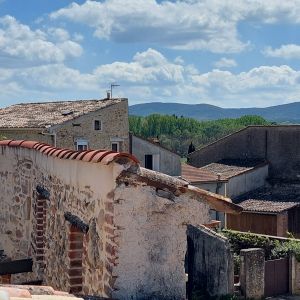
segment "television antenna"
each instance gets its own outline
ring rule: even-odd
[[[113,98],[112,94],[113,95],[112,93],[113,89],[114,88],[120,86],[119,84],[111,84],[110,87],[110,97]]]

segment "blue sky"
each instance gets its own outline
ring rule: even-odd
[[[63,0],[0,0],[0,107],[21,102],[79,99],[99,99],[104,97],[111,82],[121,84],[114,91],[114,96],[127,97],[131,104],[157,101],[191,103],[207,103],[224,107],[261,107],[300,101],[300,0],[188,0],[176,1],[140,0],[71,1]]]

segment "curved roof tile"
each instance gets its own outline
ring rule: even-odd
[[[120,152],[122,153],[117,152],[100,149],[100,150],[74,151],[69,149],[57,148],[47,144],[34,141],[16,140],[2,140],[0,143],[0,147],[15,147],[31,149],[40,152],[45,155],[55,157],[59,159],[81,160],[85,162],[100,163],[107,165],[112,162],[118,160],[119,162],[121,157],[134,163],[138,164],[139,162],[136,157],[128,153]]]

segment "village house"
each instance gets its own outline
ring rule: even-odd
[[[142,167],[160,172],[173,176],[177,176],[181,175],[181,157],[177,153],[173,152],[166,148],[161,145],[158,139],[146,139],[135,135],[131,133],[130,136],[130,151],[134,156],[138,158]]]
[[[240,203],[245,210],[240,217],[228,217],[228,228],[244,231],[252,231],[258,233],[265,233],[283,236],[287,236],[287,231],[299,237],[300,227],[300,222],[298,222],[298,203],[300,203],[300,158],[299,154],[300,144],[300,126],[294,125],[276,125],[272,126],[250,126],[191,153],[189,157],[189,162],[194,168],[211,172],[220,175],[220,178],[227,179],[225,195],[233,199],[234,203]],[[258,205],[260,200],[262,205]]]
[[[128,152],[129,148],[128,99],[104,99],[102,100],[89,100],[63,101],[32,103],[23,103],[14,105],[0,109],[0,135],[8,139],[33,140],[47,143],[60,148],[67,148],[80,151],[90,149],[104,149],[118,151]]]
[[[209,214],[210,209],[231,214],[240,213],[242,209],[226,198],[190,185],[185,181],[160,173],[140,167],[138,160],[132,154],[100,150],[77,151],[68,149],[60,149],[40,142],[4,140],[0,142],[0,248],[14,266],[19,262],[32,261],[32,272],[10,275],[10,283],[40,282],[44,285],[51,285],[54,289],[78,294],[108,297],[119,299],[185,299],[187,295],[190,300],[193,292],[204,288],[208,294],[217,295],[233,293],[233,268],[230,249],[227,240],[203,230],[203,225],[211,222]]]

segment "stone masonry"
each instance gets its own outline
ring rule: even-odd
[[[12,277],[12,283],[40,280],[45,284],[63,291],[123,299],[184,299],[186,294],[184,260],[187,244],[187,236],[186,232],[188,224],[196,226],[209,222],[209,210],[212,208],[232,213],[240,211],[238,207],[222,197],[196,188],[191,188],[183,181],[158,173],[140,168],[135,158],[128,154],[111,153],[106,151],[78,152],[54,148],[48,145],[32,142],[12,141],[2,141],[0,146],[0,247],[12,260],[33,257],[33,273]]]

